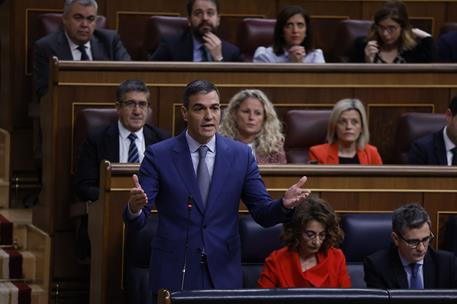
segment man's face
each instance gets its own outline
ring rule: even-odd
[[[216,32],[220,22],[220,18],[217,11],[216,5],[212,1],[208,0],[196,0],[193,5],[192,12],[190,16],[188,16],[188,22],[194,35],[198,38],[203,37],[205,33],[210,32]]]
[[[66,32],[71,40],[76,44],[80,45],[88,42],[91,38],[95,29],[97,11],[94,6],[83,6],[78,3],[74,3],[71,7],[67,14],[63,16],[63,22]]]
[[[424,223],[421,227],[412,229],[406,228],[402,235],[400,236],[393,232],[392,237],[394,242],[402,256],[410,263],[414,263],[420,261],[425,257],[430,241],[431,231],[428,223]],[[415,240],[418,246],[411,245]]]
[[[117,103],[116,106],[118,113],[119,119],[123,126],[131,132],[135,132],[142,128],[146,122],[147,117],[150,110],[149,104],[146,93],[138,91],[129,91],[123,95],[123,100]]]
[[[447,134],[453,143],[457,145],[457,115],[453,116],[451,111],[448,109],[446,113],[447,125]]]
[[[189,103],[188,110],[184,105],[181,109],[181,111],[183,118],[187,123],[188,131],[192,138],[199,142],[201,144],[207,144],[215,134],[219,126],[220,118],[221,117],[219,96],[215,90],[208,93],[204,92],[193,95],[189,97]]]

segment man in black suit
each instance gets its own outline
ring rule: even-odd
[[[392,238],[395,245],[387,250],[377,252],[367,257],[364,262],[365,280],[368,288],[393,289],[436,289],[440,288],[447,289],[452,289],[457,288],[457,258],[453,253],[443,251],[435,250],[429,246],[434,237],[431,231],[431,220],[425,209],[420,204],[407,204],[395,210],[393,215],[392,228]]]
[[[97,201],[99,193],[99,167],[101,160],[105,159],[114,162],[141,162],[144,156],[144,152],[147,146],[169,137],[166,132],[158,128],[146,124],[146,120],[150,111],[150,95],[149,90],[143,82],[139,80],[126,80],[120,84],[117,90],[116,97],[116,107],[119,117],[118,121],[101,130],[95,130],[87,139],[80,149],[77,165],[76,178],[76,193],[79,199],[83,201]],[[129,151],[132,140],[128,138],[130,134],[135,134],[136,138],[134,142],[137,148],[138,158],[132,161],[129,157]]]
[[[153,61],[192,61],[199,62],[206,61],[223,62],[221,61],[229,62],[240,61],[240,52],[238,48],[232,44],[219,38],[216,33],[220,23],[219,8],[219,4],[218,0],[188,0],[187,4],[187,8],[189,29],[182,34],[176,37],[163,37],[157,50],[148,58]]]
[[[447,125],[439,131],[423,137],[417,140],[412,145],[408,157],[408,161],[410,164],[431,165],[457,165],[457,95],[450,102],[446,113]]]
[[[124,47],[119,37],[115,31],[107,30],[95,29],[96,23],[97,10],[98,6],[96,0],[65,0],[63,16],[63,26],[59,30],[40,39],[36,43],[34,49],[34,65],[33,70],[36,92],[39,99],[46,94],[48,90],[49,66],[49,59],[54,56],[58,57],[61,60],[107,60],[126,61],[130,60],[130,56]]]

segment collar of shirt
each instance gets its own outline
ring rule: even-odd
[[[130,134],[131,133],[135,133],[137,136],[137,140],[138,138],[141,142],[142,141],[144,140],[143,129],[144,128],[142,128],[135,132],[132,132],[125,128],[122,123],[118,120],[118,124],[119,134],[123,141],[124,140],[129,140],[128,137]]]
[[[189,148],[190,152],[193,153],[197,152],[198,154],[198,150],[199,148],[202,144],[193,139],[189,133],[187,129],[185,133]],[[213,136],[213,137],[209,142],[205,144],[208,148],[210,153],[215,153],[216,149],[215,150],[216,144],[216,136]]]
[[[67,33],[65,31],[65,35],[67,39],[70,49],[72,54],[73,60],[80,60],[81,58],[81,53],[77,48],[80,46],[76,44],[69,38],[69,37]],[[84,44],[84,45],[86,48],[86,52],[90,60],[93,60],[92,56],[90,40],[89,41]]]

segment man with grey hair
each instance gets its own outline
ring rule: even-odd
[[[416,203],[411,203],[394,210],[392,222],[392,239],[394,244],[389,249],[380,251],[366,257],[364,264],[365,280],[368,288],[393,289],[428,289],[447,288],[445,289],[457,288],[457,259],[455,255],[449,252],[435,250],[429,245],[435,237],[431,231],[431,221],[429,216],[425,209],[420,205]]]
[[[109,30],[96,29],[96,24],[98,4],[95,0],[65,0],[63,18],[63,26],[56,31],[40,39],[35,43],[34,52],[34,62],[33,73],[36,92],[38,99],[45,95],[48,90],[49,66],[49,59],[54,56],[62,60],[107,60],[126,61],[130,60],[130,56],[124,47],[117,33],[113,31]]]

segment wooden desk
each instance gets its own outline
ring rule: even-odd
[[[301,165],[286,165],[284,166],[261,166],[261,172],[266,185],[273,197],[278,197],[303,175],[309,176],[306,186],[326,200],[340,213],[390,211],[408,202],[419,202],[428,210],[433,222],[433,231],[439,240],[440,234],[438,213],[457,209],[457,168],[438,167],[366,166],[323,166]],[[91,303],[119,303],[123,296],[122,285],[122,265],[124,230],[122,219],[122,212],[127,202],[129,190],[132,186],[131,175],[139,170],[137,165],[114,164],[107,162],[101,168],[101,182],[102,188],[100,200],[89,211],[92,241],[91,290],[90,295]],[[242,204],[239,212],[247,212]]]

